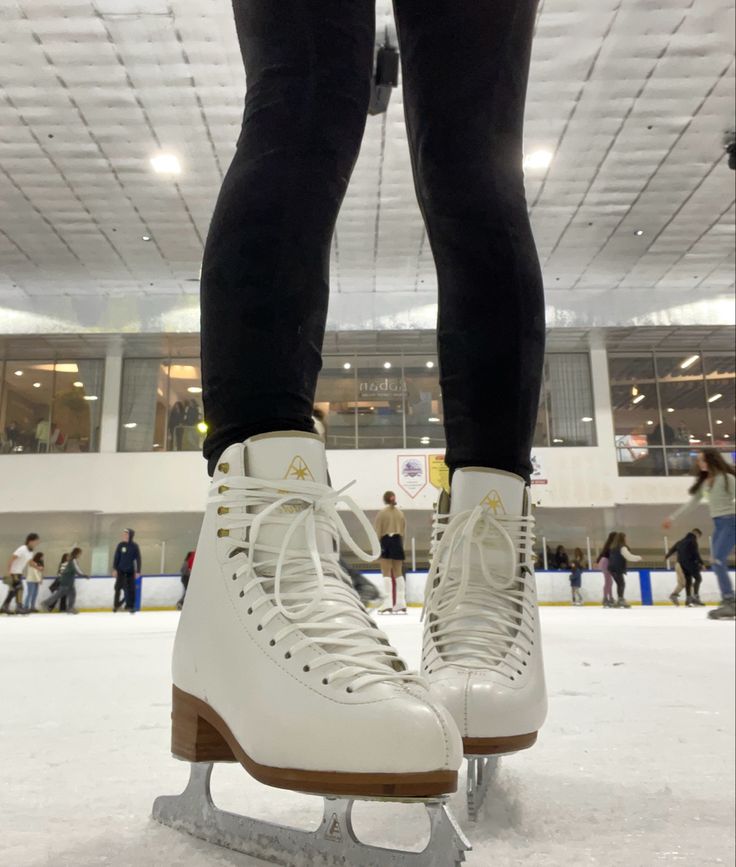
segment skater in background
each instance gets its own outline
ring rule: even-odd
[[[60,578],[65,566],[69,559],[69,553],[64,552],[62,555],[57,569],[56,576],[49,589],[52,594],[58,590],[60,586]],[[59,599],[58,603],[60,607],[60,611],[65,612],[67,609],[67,600],[65,596]],[[50,610],[54,609],[56,603],[51,606]]]
[[[4,603],[0,609],[0,613],[10,614],[10,604],[15,599],[15,613],[21,614],[25,612],[23,605],[23,582],[26,569],[33,556],[34,551],[40,542],[40,536],[36,533],[29,533],[25,539],[25,543],[17,548],[13,553],[8,562],[6,582],[9,588]]]
[[[714,526],[711,549],[712,568],[717,577],[722,600],[721,606],[708,614],[710,619],[729,619],[736,616],[736,604],[734,598],[734,588],[728,570],[728,560],[736,544],[736,470],[716,449],[706,448],[699,453],[694,466],[697,479],[689,490],[690,499],[662,523],[665,531],[671,528],[674,521],[694,510],[706,498]]]
[[[684,537],[675,543],[665,555],[665,561],[676,553],[678,566],[682,576],[682,584],[686,591],[686,605],[690,607],[702,605],[699,594],[702,581],[701,570],[704,566],[699,549],[699,540],[702,535],[702,530],[695,528]],[[678,574],[678,586],[669,597],[673,604],[679,605],[679,594],[682,588]]]
[[[679,606],[679,595],[686,587],[685,576],[682,567],[676,560],[674,568],[676,576],[676,585],[673,591],[670,595],[669,598],[676,607]]]
[[[79,547],[74,547],[70,553],[59,578],[59,588],[47,598],[41,607],[50,612],[57,601],[67,599],[66,614],[77,614],[76,603],[76,591],[75,582],[78,577],[90,578],[82,570],[79,564],[79,559],[83,550]]]
[[[44,575],[44,558],[42,552],[34,552],[33,556],[29,562],[26,571],[26,594],[24,607],[28,613],[38,613],[36,603],[40,587],[43,581]]]
[[[117,612],[122,605],[119,595],[122,591],[124,604],[129,613],[135,613],[136,579],[140,577],[142,566],[140,548],[134,540],[135,531],[129,527],[122,531],[122,538],[116,548],[113,561],[112,575],[115,579],[115,591],[113,611]]]
[[[576,547],[571,564],[570,582],[572,598],[572,604],[576,606],[582,606],[584,602],[581,590],[582,584],[582,577],[586,562],[581,550]]]
[[[190,577],[194,562],[195,555],[195,551],[188,551],[180,569],[181,582],[183,586],[183,592],[181,597],[177,604],[177,609],[181,610],[185,600]]]
[[[563,545],[558,545],[555,551],[551,562],[552,568],[560,570],[565,570],[571,567],[569,557],[565,548]]]
[[[604,544],[597,558],[596,564],[602,573],[604,581],[603,588],[603,600],[602,604],[604,608],[610,608],[614,607],[613,590],[613,578],[609,566],[609,560],[611,547],[617,534],[616,531],[611,531],[608,535]]]
[[[617,591],[617,599],[614,607],[627,609],[631,607],[625,597],[625,578],[628,562],[639,562],[644,558],[631,552],[628,547],[625,533],[619,532],[614,535],[608,555],[608,568],[616,585]]]
[[[383,496],[384,507],[375,518],[374,525],[381,547],[380,564],[384,581],[384,597],[379,613],[385,614],[394,613],[406,613],[405,581],[403,564],[405,557],[403,540],[406,530],[406,518],[397,505],[395,492],[387,490]]]

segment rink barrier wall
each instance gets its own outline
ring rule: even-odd
[[[627,598],[631,603],[644,605],[671,604],[669,597],[676,584],[675,570],[633,569],[627,573]],[[136,583],[136,610],[161,610],[174,609],[183,592],[179,574],[143,575]],[[115,579],[108,575],[94,575],[88,580],[81,578],[76,580],[77,606],[80,610],[92,611],[111,610]],[[536,574],[539,601],[541,605],[558,605],[569,604],[571,600],[569,571],[539,570]],[[599,571],[588,571],[583,574],[582,589],[585,603],[599,605],[602,598],[603,577]],[[407,572],[407,600],[410,606],[416,607],[422,604],[427,572]],[[715,604],[720,603],[720,594],[715,573],[704,570],[701,597],[704,602]],[[362,573],[381,590],[383,586],[383,579],[379,571],[367,570]],[[41,603],[49,594],[49,586],[53,578],[47,578],[38,596]],[[730,569],[732,581],[736,573]]]

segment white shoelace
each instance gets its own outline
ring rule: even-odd
[[[479,506],[453,516],[436,513],[433,529],[433,559],[427,582],[424,616],[428,619],[430,633],[441,660],[432,662],[432,672],[455,665],[473,669],[495,668],[512,678],[519,672],[517,659],[509,659],[509,652],[516,643],[527,657],[534,639],[524,615],[525,573],[531,574],[534,517],[530,516],[493,516],[488,508]],[[488,561],[494,557],[510,563],[502,572]]]
[[[271,646],[283,645],[286,659],[310,646],[317,651],[304,670],[332,669],[322,678],[325,685],[341,680],[349,682],[349,693],[382,681],[404,685],[423,682],[417,673],[409,671],[384,634],[367,615],[338,559],[341,539],[362,561],[376,560],[381,548],[372,526],[352,498],[316,482],[280,480],[276,482],[244,476],[231,476],[218,479],[218,533],[231,539],[232,581],[242,580],[241,599],[260,584],[264,594],[247,611],[247,616],[259,616],[259,630],[280,615],[289,623],[274,634]],[[356,518],[370,541],[370,552],[363,551],[350,534],[337,508],[338,503],[343,503]],[[268,544],[263,538],[264,531],[283,527],[283,537],[279,545]]]

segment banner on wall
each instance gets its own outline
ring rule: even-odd
[[[397,457],[398,473],[398,484],[413,500],[427,484],[427,463],[425,455],[401,455]]]
[[[532,466],[531,481],[531,485],[547,485],[549,482],[542,469],[541,463],[537,455],[532,454],[531,459]]]
[[[429,471],[429,481],[431,485],[439,490],[444,490],[448,493],[450,492],[449,469],[445,462],[445,454],[428,455]]]

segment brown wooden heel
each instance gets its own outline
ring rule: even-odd
[[[537,740],[538,733],[534,732],[515,736],[491,738],[463,738],[464,755],[469,756],[484,756],[514,753],[532,747]]]
[[[174,687],[172,699],[172,754],[178,758],[192,762],[233,762],[238,761],[226,741],[213,726],[198,713],[196,699]]]

